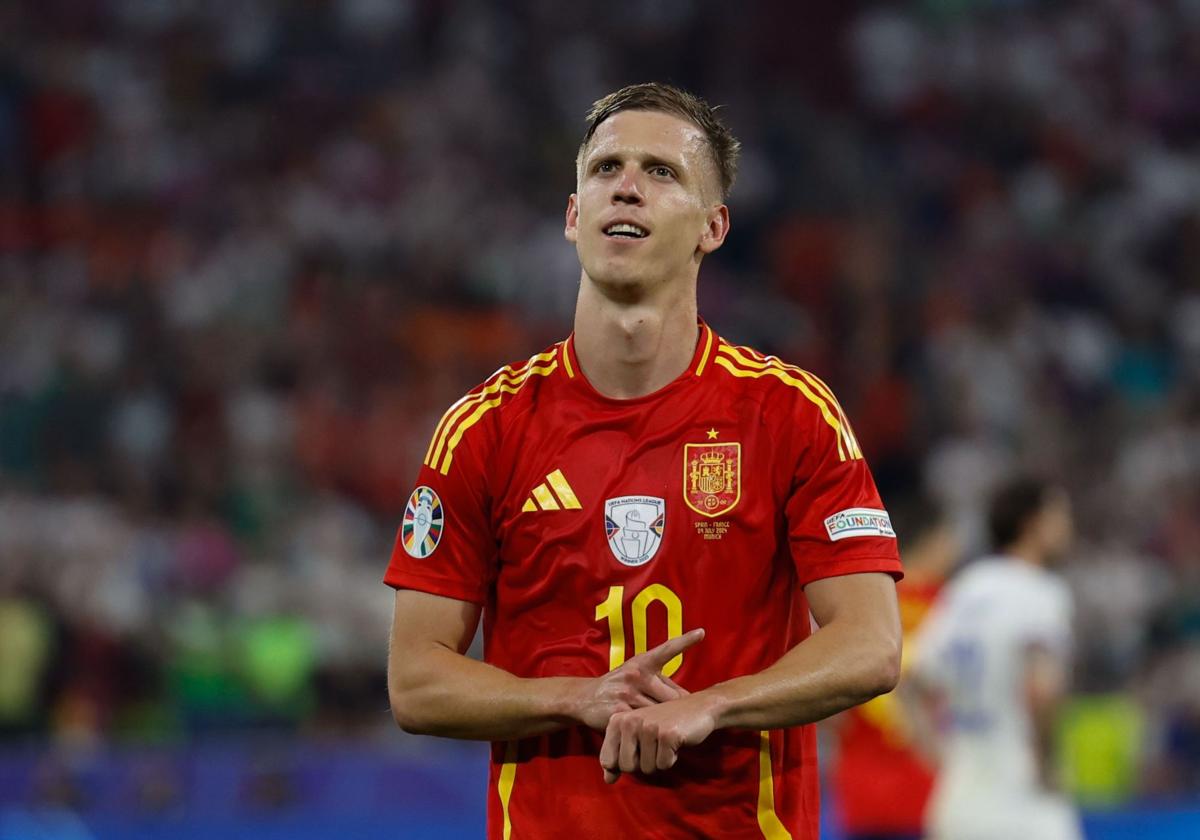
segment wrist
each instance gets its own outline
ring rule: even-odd
[[[692,694],[691,698],[702,703],[702,711],[712,719],[714,729],[725,729],[731,726],[730,720],[734,709],[734,704],[730,693],[727,689],[725,684],[718,684]]]
[[[585,720],[587,688],[591,678],[571,677],[550,678],[557,684],[550,694],[548,712],[549,716],[561,722],[571,725],[584,724]]]

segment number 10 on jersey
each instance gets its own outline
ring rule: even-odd
[[[680,599],[671,589],[661,584],[650,584],[637,593],[632,599],[630,607],[634,640],[634,655],[645,653],[648,649],[647,621],[649,608],[652,603],[659,602],[665,607],[667,624],[667,640],[682,635],[682,607]],[[626,647],[623,608],[625,586],[611,586],[607,598],[596,606],[595,617],[597,621],[607,619],[610,637],[610,670],[618,667],[626,660]],[[672,676],[682,664],[683,652],[667,662],[662,671],[665,676]]]

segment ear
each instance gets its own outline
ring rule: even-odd
[[[565,223],[564,236],[569,242],[576,243],[578,232],[578,207],[576,194],[570,194],[568,200],[565,217]]]
[[[706,224],[697,247],[700,252],[705,255],[709,254],[721,247],[730,229],[730,217],[727,205],[721,204],[712,209],[709,214]]]

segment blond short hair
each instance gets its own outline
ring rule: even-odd
[[[722,202],[726,200],[735,181],[741,144],[716,114],[718,109],[692,93],[666,84],[651,82],[626,86],[597,100],[586,115],[587,128],[577,155],[577,170],[581,167],[585,150],[600,124],[616,113],[627,110],[657,111],[675,115],[692,123],[704,133],[719,179]]]

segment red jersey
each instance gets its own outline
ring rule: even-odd
[[[876,698],[847,712],[840,732],[838,756],[833,776],[840,808],[842,829],[850,835],[921,834],[924,827],[924,814],[934,783],[934,772],[911,745],[902,710],[895,695],[887,694]],[[906,652],[905,665],[910,661],[910,643],[920,623],[932,605],[940,588],[938,583],[913,588],[906,580],[897,589]]]
[[[705,640],[669,662],[664,671],[690,692],[765,669],[811,633],[804,586],[816,579],[861,572],[901,573],[894,534],[850,425],[828,387],[812,374],[724,341],[703,323],[689,370],[665,387],[645,397],[619,401],[599,394],[581,373],[570,338],[518,365],[503,368],[451,407],[435,430],[384,579],[389,584],[483,604],[485,660],[520,677],[599,676],[633,656],[697,626],[706,628]],[[633,772],[606,786],[598,759],[603,733],[580,727],[492,746],[488,837],[818,838],[818,788],[815,735],[811,725],[773,731],[719,730],[698,746],[683,748],[673,769],[648,776]]]

